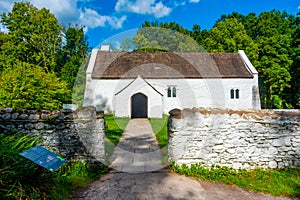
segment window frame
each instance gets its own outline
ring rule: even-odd
[[[240,97],[240,91],[241,90],[237,89],[235,91],[235,99],[239,99]]]
[[[230,97],[231,99],[235,99],[235,91],[236,90],[232,89],[230,91]]]
[[[167,89],[167,97],[172,97],[172,91],[170,85]]]
[[[177,97],[177,90],[175,86],[173,86],[172,91],[172,97]]]

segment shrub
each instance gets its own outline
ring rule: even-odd
[[[67,84],[59,79],[54,73],[46,73],[41,67],[37,66],[33,66],[26,63],[17,62],[14,66],[10,67],[6,67],[2,72],[0,78],[0,107],[11,107],[18,110],[25,109],[34,109],[39,110],[43,109],[50,110],[60,109],[62,106],[62,102],[67,99],[70,92],[67,88]]]

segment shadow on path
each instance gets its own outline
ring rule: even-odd
[[[135,173],[142,172],[147,172],[156,171],[165,167],[162,163],[162,157],[158,143],[156,139],[155,134],[152,129],[150,122],[146,119],[133,119],[129,121],[129,122],[117,146],[115,147],[114,152],[110,159],[111,165],[110,167],[118,171]]]

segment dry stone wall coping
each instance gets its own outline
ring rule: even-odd
[[[226,114],[232,116],[239,116],[246,119],[250,118],[250,117],[257,120],[270,119],[279,119],[283,120],[291,118],[293,118],[297,121],[300,122],[300,110],[298,109],[278,110],[274,109],[274,110],[269,109],[261,110],[246,110],[218,109],[214,108],[210,109],[198,108],[194,108],[190,109],[185,109],[181,110],[179,109],[174,109],[169,112],[169,113],[172,118],[179,119],[188,117],[192,115],[195,115],[195,113],[199,113],[203,115],[224,115]]]
[[[11,108],[4,108],[0,110],[0,122],[11,121],[42,121],[53,122],[66,121],[70,120],[71,121],[75,119],[87,119],[96,118],[101,119],[104,115],[104,111],[96,111],[94,107],[90,106],[92,107],[85,107],[81,109],[74,111],[67,109],[56,111],[43,110],[39,111],[35,110],[24,110],[16,111]]]

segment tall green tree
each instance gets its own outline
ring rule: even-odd
[[[89,50],[87,39],[84,33],[84,27],[82,27],[78,25],[74,26],[70,26],[66,28],[64,32],[66,44],[63,47],[62,52],[60,52],[62,66],[60,71],[60,75],[61,79],[66,81],[68,85],[68,89],[69,88],[71,92],[79,69],[81,66],[85,64],[85,61],[87,57]]]
[[[255,28],[251,31],[254,31],[254,39],[258,46],[258,54],[259,56],[256,63],[258,71],[259,71],[263,82],[263,87],[265,87],[267,92],[261,95],[264,108],[282,108],[291,107],[289,100],[286,99],[287,95],[286,92],[290,86],[291,75],[290,72],[290,68],[293,62],[291,58],[290,51],[291,43],[292,39],[293,17],[288,16],[287,13],[273,10],[269,12],[264,12],[259,15],[257,19]]]
[[[294,100],[292,100],[290,93],[296,91],[291,91],[291,83],[295,82],[291,75],[293,74],[291,66],[294,58],[292,58],[294,46],[291,49],[292,34],[294,32],[296,19],[294,15],[290,15],[286,12],[282,12],[273,10],[269,12],[263,12],[257,17],[255,13],[251,13],[245,16],[235,12],[228,15],[222,15],[218,22],[224,22],[230,19],[234,19],[243,24],[247,34],[250,36],[257,46],[257,57],[252,58],[251,60],[254,64],[259,72],[260,82],[260,90],[263,108],[290,108],[292,105],[295,106]]]
[[[288,90],[289,98],[293,101],[291,102],[294,107],[296,107],[300,108],[300,11],[297,18],[295,22],[295,26],[294,30],[292,34],[291,50],[291,54],[293,62],[293,63],[291,67],[290,73],[292,77],[291,80],[291,86],[289,92]]]
[[[181,26],[175,22],[166,23],[150,22],[147,21],[142,24],[142,27],[138,29],[137,34],[132,38],[125,38],[121,43],[121,51],[131,51],[129,50],[147,52],[152,51],[156,51],[179,52],[194,52],[203,51],[202,47],[191,37],[191,32]]]
[[[1,75],[1,83],[3,87],[1,91],[1,101],[0,106],[9,106],[21,108],[50,109],[54,109],[59,108],[63,101],[71,99],[72,88],[77,75],[77,71],[85,60],[89,50],[87,39],[84,33],[84,28],[78,25],[63,28],[59,23],[53,14],[50,13],[48,9],[43,8],[39,10],[28,2],[18,2],[14,4],[13,8],[10,12],[1,14],[0,22],[10,31],[6,34],[0,32],[0,68],[3,72]],[[24,80],[28,81],[28,84],[18,80],[8,70],[14,72],[21,80],[24,75]],[[32,95],[27,97],[29,90]],[[17,91],[23,91],[24,96]],[[16,81],[9,85],[10,81]],[[24,91],[24,83],[27,89]],[[11,91],[11,87],[16,88]],[[44,79],[40,78],[45,75]],[[22,96],[23,100],[18,97]],[[27,72],[30,76],[26,76]],[[10,91],[12,94],[8,95]],[[81,94],[82,86],[80,90]]]
[[[53,72],[57,71],[57,56],[56,52],[60,50],[62,42],[62,28],[54,15],[50,13],[47,9],[43,8],[39,10],[28,2],[18,2],[14,4],[11,12],[2,14],[0,22],[8,28],[9,32],[8,34],[9,40],[2,45],[0,59],[0,65],[5,66],[10,66],[17,60],[39,66],[43,67],[46,71]]]
[[[212,52],[236,52],[239,50],[244,50],[249,57],[251,61],[255,61],[257,58],[257,50],[258,52],[257,46],[252,39],[247,33],[243,24],[239,22],[236,18],[228,18],[223,21],[219,21],[209,32],[207,38],[203,41],[205,47],[207,51]]]

